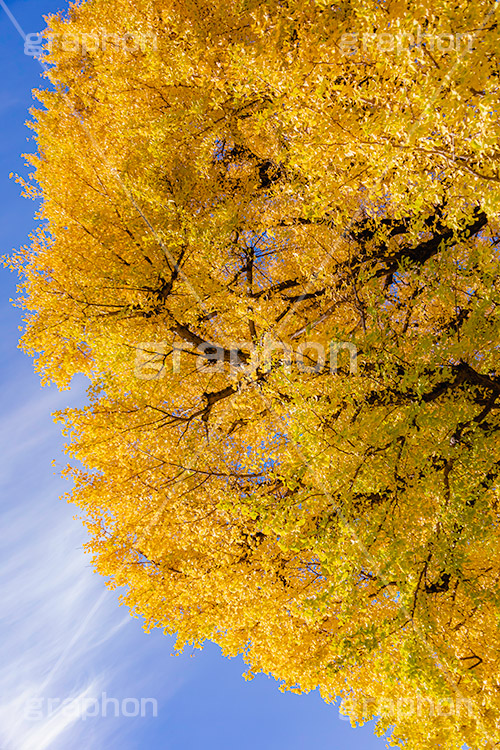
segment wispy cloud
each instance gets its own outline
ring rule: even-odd
[[[127,646],[127,627],[137,634],[135,623],[126,611],[117,609],[115,596],[106,590],[102,579],[94,574],[82,549],[85,533],[81,525],[73,519],[75,510],[57,498],[67,488],[62,481],[51,477],[50,459],[62,449],[58,426],[52,424],[50,413],[68,401],[68,394],[61,394],[51,390],[33,393],[33,399],[8,413],[0,422],[0,485],[3,497],[3,524],[5,556],[0,567],[5,632],[0,647],[2,662],[0,691],[4,699],[1,715],[1,746],[3,750],[26,750],[68,747],[67,738],[71,732],[71,747],[84,747],[89,743],[75,744],[75,740],[84,731],[88,741],[89,732],[96,736],[91,746],[104,747],[110,734],[120,732],[119,722],[81,720],[85,703],[99,698],[112,685],[123,685],[128,696],[130,681],[124,675],[130,664],[108,653]],[[78,390],[71,394],[72,403],[82,397]],[[140,683],[134,685],[136,692],[141,690]],[[174,679],[171,689],[180,682]]]

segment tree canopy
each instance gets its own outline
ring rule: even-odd
[[[251,676],[262,671],[277,677],[283,689],[304,692],[319,688],[326,701],[343,698],[343,708],[355,723],[377,716],[380,734],[392,727],[391,742],[410,748],[493,748],[497,742],[500,703],[499,362],[499,39],[497,3],[457,0],[326,2],[322,0],[89,0],[47,21],[48,87],[36,94],[42,106],[32,112],[38,148],[24,192],[41,201],[41,229],[9,262],[21,273],[27,326],[22,340],[44,381],[66,389],[77,372],[90,377],[89,405],[57,414],[69,439],[71,494],[87,525],[93,564],[112,586],[125,586],[124,602],[150,627],[178,634],[178,645],[215,640],[227,655],[243,654]]]

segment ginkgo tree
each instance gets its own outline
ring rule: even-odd
[[[318,688],[327,702],[338,699],[355,724],[378,716],[377,731],[408,748],[493,748],[497,742],[500,705],[499,360],[499,126],[498,3],[452,0],[328,2],[321,0],[136,0],[88,0],[48,19],[44,57],[49,85],[36,94],[42,106],[32,111],[38,151],[28,157],[33,173],[23,183],[26,194],[41,201],[39,232],[8,262],[21,273],[26,326],[21,346],[34,356],[43,381],[66,389],[77,372],[89,376],[89,405],[57,414],[69,439],[71,499],[82,511],[95,569],[126,591],[122,599],[146,626],[178,634],[178,645],[215,640],[227,655],[243,654],[251,676],[260,671],[275,675],[283,689],[305,692]]]

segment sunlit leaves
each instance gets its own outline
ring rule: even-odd
[[[47,226],[12,262],[23,278],[27,323],[22,345],[36,360],[43,379],[66,387],[77,372],[91,377],[90,406],[61,413],[70,459],[86,469],[66,469],[75,484],[70,497],[84,513],[95,569],[126,589],[123,600],[146,625],[178,633],[179,645],[215,640],[229,656],[243,652],[251,671],[272,673],[286,690],[320,690],[327,701],[341,696],[354,723],[374,716],[409,748],[487,747],[497,737],[499,636],[498,441],[498,268],[498,31],[487,3],[438,3],[207,2],[180,6],[168,0],[91,0],[71,10],[70,20],[50,19],[50,30],[79,39],[114,34],[109,45],[54,45],[48,58],[53,89],[37,94],[44,107],[33,112],[39,154],[30,158],[37,183],[24,191],[43,196],[41,215]],[[471,49],[417,42],[424,30],[428,37],[474,33]],[[435,702],[461,699],[466,709],[438,714]],[[136,36],[136,45],[119,43],[126,32]]]

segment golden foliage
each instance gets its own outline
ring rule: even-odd
[[[412,749],[494,747],[500,704],[498,445],[499,366],[498,351],[499,67],[496,4],[442,0],[395,2],[263,1],[90,0],[72,8],[69,19],[49,18],[51,88],[37,94],[44,108],[33,112],[39,152],[30,158],[43,199],[41,214],[47,225],[12,262],[24,277],[27,324],[22,346],[35,355],[42,378],[66,388],[76,372],[91,377],[90,406],[59,414],[70,440],[69,453],[87,469],[67,468],[75,483],[71,499],[84,511],[95,569],[128,590],[123,599],[147,626],[178,633],[179,645],[215,640],[227,654],[243,653],[251,672],[271,672],[287,690],[320,690],[327,701],[340,696],[354,723],[380,715],[379,730],[395,726],[391,741]],[[314,347],[328,351],[332,342],[346,342],[357,350],[357,374],[342,351],[337,372],[315,360]],[[291,347],[295,365],[288,369],[277,351],[262,362],[263,349],[273,339]],[[455,708],[436,716],[435,706],[448,699]],[[309,371],[296,365],[301,350]]]

